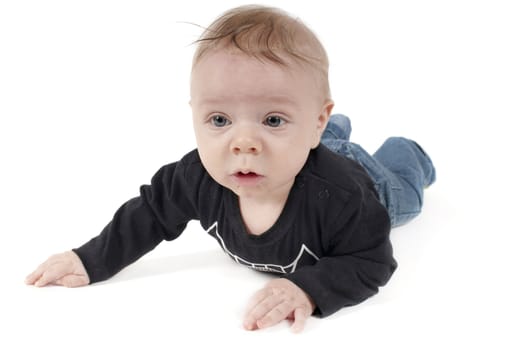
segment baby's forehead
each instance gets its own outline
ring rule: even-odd
[[[303,76],[314,77],[319,75],[317,68],[303,61],[297,60],[285,54],[278,52],[276,56],[280,57],[280,61],[272,60],[265,57],[250,54],[239,49],[231,45],[232,46],[224,46],[215,48],[206,52],[194,66],[192,70],[192,74],[199,67],[204,65],[208,71],[222,70],[228,65],[232,69],[240,70],[249,65],[254,68],[253,72],[259,69],[264,75],[266,71],[278,69],[287,74],[298,76]]]
[[[222,96],[225,101],[232,99],[231,93],[239,97],[246,96],[250,97],[281,94],[286,95],[292,93],[296,95],[300,94],[316,103],[330,99],[327,82],[322,74],[311,65],[288,58],[284,58],[283,63],[279,63],[250,55],[246,53],[231,47],[224,47],[211,50],[204,55],[194,68],[191,75],[190,88],[191,99],[197,102],[208,98]]]
[[[242,75],[246,80],[252,84],[263,81],[268,81],[273,77],[281,76],[280,84],[288,85],[294,81],[301,81],[313,88],[321,88],[317,82],[320,78],[319,72],[311,65],[283,56],[281,63],[261,57],[255,57],[232,47],[221,47],[207,52],[194,67],[191,78],[191,84],[193,85],[195,79],[200,79],[200,85],[204,83],[207,84],[213,79],[224,78],[228,78],[235,75]]]

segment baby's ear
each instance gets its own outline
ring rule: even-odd
[[[314,141],[313,148],[316,148],[320,142],[321,136],[324,131],[329,120],[330,115],[332,110],[334,106],[334,102],[331,100],[327,100],[324,104],[322,109],[318,117],[317,122],[315,139]]]
[[[329,120],[332,110],[334,106],[334,102],[331,100],[327,100],[323,106],[322,110],[319,115],[317,129],[319,129],[320,136],[325,129],[326,126]]]

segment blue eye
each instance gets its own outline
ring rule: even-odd
[[[285,122],[281,117],[272,115],[273,116],[268,116],[265,121],[265,124],[271,127],[275,128],[280,126]]]
[[[227,118],[221,115],[216,115],[211,118],[211,123],[216,127],[220,127],[220,128],[228,125],[231,123]]]

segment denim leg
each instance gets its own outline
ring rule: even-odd
[[[432,162],[429,157],[416,142],[402,137],[391,137],[385,141],[383,145],[374,153],[373,158],[377,163],[381,164],[385,171],[386,180],[383,186],[386,186],[385,192],[389,192],[385,196],[391,201],[390,206],[394,216],[392,220],[392,226],[397,226],[402,225],[409,221],[418,215],[421,211],[423,203],[423,193],[424,189],[434,183],[436,178],[436,173]]]
[[[348,143],[350,136],[352,130],[350,121],[348,117],[344,115],[340,114],[334,114],[330,116],[327,126],[321,136],[321,143],[327,147],[334,152],[347,156],[346,152],[343,151],[343,144]]]
[[[347,116],[340,114],[334,114],[330,116],[327,126],[321,137],[321,140],[343,140],[348,141],[350,137],[351,131],[351,124],[349,119]]]
[[[387,208],[393,228],[404,224],[418,215],[421,211],[423,200],[423,189],[435,182],[435,169],[429,157],[417,143],[408,139],[397,137],[389,138],[372,156],[359,145],[348,141],[349,132],[346,136],[342,130],[351,130],[351,126],[347,129],[343,127],[347,124],[341,120],[348,117],[340,116],[335,118],[331,117],[321,142],[331,150],[356,161],[362,165],[371,177],[373,181],[381,202]]]

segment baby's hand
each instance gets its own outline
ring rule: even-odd
[[[313,312],[315,307],[310,297],[300,288],[296,284],[286,279],[280,278],[271,281],[262,289],[255,294],[251,300],[243,323],[245,329],[250,330],[261,329],[275,325],[284,319],[294,320],[291,328],[293,332],[299,332],[303,330],[306,321]]]
[[[67,287],[77,287],[86,285],[90,282],[89,277],[80,258],[72,251],[67,251],[63,253],[51,256],[32,273],[26,277],[26,284],[33,285],[37,287],[42,287],[50,284],[61,285]]]

